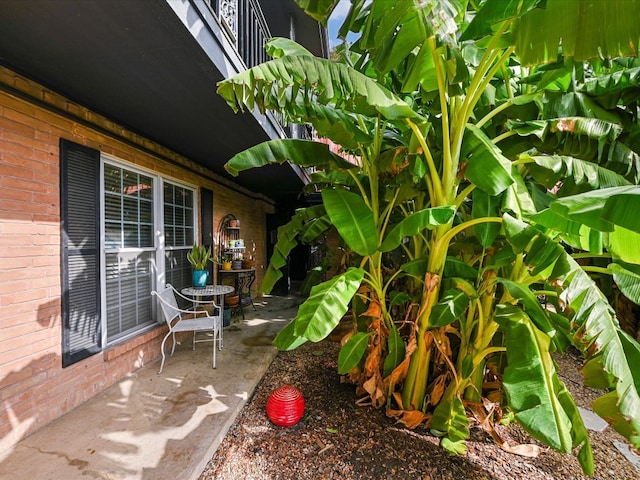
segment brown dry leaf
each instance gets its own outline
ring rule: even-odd
[[[566,131],[571,132],[575,131],[576,121],[575,119],[561,119],[556,123],[555,128],[552,127],[551,131]]]
[[[379,374],[374,374],[371,378],[364,382],[362,386],[369,395],[370,395],[373,405],[377,408],[384,405],[386,399],[384,393],[382,389],[382,382],[380,378]]]
[[[363,381],[365,377],[359,366],[357,366],[349,372],[344,376],[340,377],[343,379],[343,383],[350,383],[355,385],[359,385]]]
[[[387,390],[394,390],[396,385],[405,379],[407,375],[410,361],[409,357],[405,357],[405,359],[384,379],[384,383]]]
[[[440,278],[439,276],[433,273],[429,272],[427,272],[425,276],[425,289],[427,292],[431,292],[435,290],[439,284]]]
[[[496,403],[500,403],[503,399],[502,390],[493,390],[495,391],[488,392],[486,396],[488,400],[489,400]]]
[[[490,421],[490,413],[492,412],[487,413],[487,412],[482,404],[474,402],[466,402],[465,407],[470,410],[478,424],[481,428],[491,434],[494,429]]]
[[[405,358],[410,358],[410,357],[416,349],[417,347],[416,330],[412,329],[409,336],[406,347],[405,348]]]
[[[366,406],[370,406],[374,404],[372,402],[370,396],[365,396],[355,401],[356,406],[362,407]]]
[[[414,429],[418,426],[424,422],[428,421],[430,417],[426,415],[422,412],[417,410],[412,410],[408,411],[406,410],[402,412],[402,416],[398,419],[398,423],[405,425],[408,429]]]
[[[380,367],[380,361],[381,353],[379,348],[374,347],[365,360],[364,369],[367,376],[371,376],[375,373],[379,371]]]
[[[432,383],[432,388],[429,400],[430,405],[437,405],[442,397],[445,391],[447,382],[448,374],[440,374]]]
[[[381,315],[381,309],[379,301],[376,299],[372,299],[369,304],[369,305],[367,309],[363,314],[362,312],[362,316],[366,316],[379,318]]]
[[[496,390],[500,388],[501,388],[501,382],[497,381],[490,381],[492,382],[487,382],[483,383],[483,389],[488,390]]]
[[[480,428],[488,433],[493,439],[497,445],[502,446],[505,442],[495,429],[491,420],[491,416],[493,412],[493,408],[492,407],[488,413],[485,405],[475,402],[465,402],[465,408],[469,410],[473,415]]]
[[[450,357],[452,356],[452,351],[449,339],[445,333],[444,329],[438,328],[431,330],[433,335],[436,346],[441,353],[445,356]]]
[[[402,396],[400,392],[393,392],[392,396],[401,410],[403,410],[404,409],[402,400]],[[389,408],[388,411],[390,411]]]
[[[521,444],[512,446],[505,442],[499,445],[506,452],[526,457],[536,458],[542,451],[541,447],[537,445],[533,444]]]
[[[376,334],[380,334],[382,330],[382,321],[381,317],[372,317],[372,319],[369,324],[368,331],[371,332],[375,332]],[[376,340],[375,338],[374,341]]]

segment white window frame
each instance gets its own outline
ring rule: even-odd
[[[102,345],[106,347],[123,342],[139,335],[157,326],[157,311],[155,302],[153,302],[151,323],[146,324],[135,330],[111,340],[108,339],[107,324],[107,294],[106,275],[107,265],[106,258],[107,254],[105,230],[105,192],[104,188],[105,176],[105,165],[111,165],[152,178],[153,197],[153,246],[144,248],[122,248],[117,251],[136,253],[154,251],[152,268],[154,272],[151,279],[152,289],[156,289],[165,284],[165,252],[166,248],[164,230],[164,186],[165,182],[193,191],[193,211],[194,241],[199,237],[198,213],[200,207],[198,194],[198,187],[170,177],[164,176],[159,172],[127,162],[108,154],[100,152],[100,246],[101,268],[100,278],[101,292],[101,321]],[[109,253],[114,252],[110,248]]]

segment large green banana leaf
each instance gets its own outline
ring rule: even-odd
[[[282,139],[264,142],[237,154],[225,164],[225,169],[232,175],[237,176],[241,171],[278,163],[290,162],[304,167],[315,166],[319,168],[338,169],[356,168],[356,166],[330,151],[328,145],[322,143],[297,139]]]
[[[358,365],[366,351],[370,334],[366,332],[358,332],[350,338],[340,349],[338,360],[338,373],[342,375],[346,374]]]
[[[518,168],[514,165],[511,170],[511,176],[514,182],[505,190],[504,195],[502,209],[503,212],[510,212],[519,218],[527,217],[536,213],[537,211],[533,200]]]
[[[422,45],[429,34],[429,23],[425,21],[424,15],[428,12],[429,8],[426,3],[419,7],[413,2],[398,2],[394,0],[382,0],[372,4],[366,19],[362,36],[359,42],[359,47],[370,51],[372,56],[373,64],[377,71],[383,74],[388,73],[407,57],[417,46]]]
[[[313,57],[313,54],[301,45],[290,39],[283,37],[276,37],[269,39],[265,45],[265,49],[268,55],[274,58],[280,58],[286,56],[304,55]]]
[[[584,187],[588,186],[594,189],[614,187],[630,185],[630,181],[620,174],[596,163],[578,159],[574,157],[556,155],[546,156],[535,156],[521,155],[520,159],[532,161],[528,165],[530,174],[540,183],[548,188],[553,188],[561,179],[566,183],[567,179],[571,179],[572,184]]]
[[[325,189],[322,192],[323,203],[328,214],[341,237],[352,250],[362,256],[370,255],[377,251],[378,244],[378,237],[373,212],[365,203],[361,196],[346,190],[336,189],[337,190]]]
[[[637,89],[640,85],[640,67],[636,67],[614,72],[608,75],[599,75],[595,78],[586,80],[579,90],[594,96],[605,96],[609,97],[613,95],[617,100],[623,92],[628,89]]]
[[[330,108],[321,104],[301,101],[296,104],[292,103],[289,110],[279,112],[288,120],[298,123],[311,123],[320,137],[329,138],[342,147],[348,149],[355,149],[360,144],[368,144],[371,140],[370,135],[358,127],[353,117],[335,108]],[[274,58],[281,58],[285,56],[294,56],[301,55],[314,57],[309,51],[294,41],[284,37],[276,37],[269,40],[265,46],[268,54]]]
[[[637,214],[640,209],[640,186],[622,186],[591,191],[568,197],[561,198],[551,203],[551,210],[566,218],[580,222],[590,227],[603,232],[612,232],[616,224],[640,234],[640,218]]]
[[[493,196],[480,189],[474,189],[472,196],[472,219],[491,217],[495,217],[499,215],[500,206],[502,202],[502,196]],[[481,245],[485,248],[489,247],[496,238],[501,228],[500,224],[491,222],[484,222],[474,226],[474,231]]]
[[[296,316],[276,337],[273,343],[279,349],[284,351],[293,350],[307,341],[319,341],[325,338],[334,329],[348,309],[348,305],[364,278],[364,270],[351,268],[345,272],[311,288],[311,294],[300,307]]]
[[[434,305],[430,316],[429,327],[432,328],[443,327],[449,325],[458,319],[465,311],[470,300],[466,293],[458,289],[450,289],[445,291],[442,297],[438,303]]]
[[[640,38],[638,29],[637,14],[640,4],[637,0],[623,1],[579,0],[546,0],[546,8],[530,10],[522,16],[519,23],[513,32],[517,53],[523,65],[534,65],[556,60],[561,43],[562,54],[580,61],[602,56],[613,57],[637,56]],[[493,0],[487,3],[500,3],[501,0]],[[539,28],[544,24],[544,29]]]
[[[468,163],[465,170],[465,174],[467,178],[485,192],[491,195],[497,195],[509,187],[514,181],[511,175],[511,163],[502,154],[499,148],[495,146],[482,130],[473,125],[468,125],[466,129],[464,141],[462,148],[462,157],[467,159]]]
[[[639,41],[637,22],[638,1],[626,1],[576,0],[529,0],[521,2],[517,0],[487,0],[463,35],[463,39],[471,39],[490,34],[502,21],[521,16],[512,33],[516,51],[523,65],[537,65],[557,60],[560,44],[563,55],[580,61],[601,56],[613,57],[620,56],[637,56]],[[532,8],[538,5],[546,8]]]
[[[529,218],[535,222],[552,230],[559,231],[564,242],[577,249],[587,251],[595,255],[601,255],[605,247],[614,259],[636,265],[640,265],[640,233],[615,225],[610,232],[604,233],[573,220],[565,213],[561,215],[552,209],[547,209]]]
[[[559,270],[566,286],[561,296],[574,313],[573,322],[580,328],[576,332],[576,339],[584,350],[587,346],[599,358],[605,372],[616,379],[614,392],[607,394],[617,397],[613,404],[595,402],[594,409],[599,415],[614,422],[613,427],[628,438],[636,448],[640,448],[640,370],[637,363],[632,362],[640,356],[640,346],[621,330],[607,299],[600,291],[594,282],[568,254]]]
[[[562,352],[569,346],[570,342],[564,335],[552,322],[541,305],[538,299],[529,288],[529,287],[507,279],[498,279],[499,282],[506,286],[512,296],[517,299],[524,308],[527,316],[533,323],[536,328],[547,335],[553,343],[554,348]]]
[[[640,233],[615,225],[613,232],[605,233],[606,241],[605,246],[615,259],[632,264],[640,265]]]
[[[459,397],[454,396],[439,403],[435,409],[431,421],[432,433],[438,436],[444,436],[441,440],[441,446],[453,454],[463,454],[467,451],[465,441],[469,436],[469,424],[463,403]]]
[[[295,325],[294,330],[296,336],[303,337],[311,341],[316,342],[323,340],[337,325],[348,309],[349,303],[357,291],[364,277],[364,270],[357,268],[350,268],[345,272],[335,276],[329,280],[313,287],[307,300],[300,306],[296,317],[293,321]]]
[[[343,112],[338,109],[320,104],[312,103],[300,103],[291,107],[291,109],[287,114],[287,118],[294,123],[310,123],[315,129],[318,136],[324,138],[328,138],[344,149],[353,150],[357,149],[361,145],[368,145],[372,142],[372,138],[369,133],[364,131],[357,125],[357,121],[353,116]]]
[[[462,41],[481,38],[492,34],[500,23],[506,20],[511,20],[520,14],[538,6],[538,4],[544,4],[544,0],[527,0],[523,1],[517,0],[487,0],[476,14],[473,19],[464,32],[461,37]]]
[[[637,265],[630,265],[623,263],[611,263],[607,268],[612,273],[614,281],[622,293],[629,299],[637,304],[640,304],[640,267]]]
[[[435,208],[427,209],[412,213],[396,225],[393,228],[386,236],[380,247],[380,251],[387,252],[396,249],[405,237],[409,237],[415,235],[422,230],[431,228],[448,223],[452,221],[456,211],[455,207],[437,207]]]
[[[515,251],[529,251],[529,245],[543,242],[562,253],[556,257],[552,273],[548,276],[548,280],[560,281],[563,287],[561,298],[568,308],[564,315],[570,315],[572,328],[572,343],[590,358],[598,358],[604,371],[615,379],[615,412],[611,412],[611,402],[604,402],[599,405],[594,404],[594,408],[604,419],[611,419],[614,428],[631,440],[637,449],[640,443],[640,368],[632,363],[640,346],[622,332],[609,302],[593,280],[572,257],[568,254],[554,241],[545,237],[544,233],[506,215],[503,218],[508,239]],[[528,253],[524,260],[532,265],[537,256]],[[551,320],[558,317],[551,315]]]
[[[246,108],[253,110],[256,106],[262,114],[267,110],[288,110],[302,101],[329,104],[346,111],[372,117],[380,115],[390,120],[412,119],[415,123],[422,123],[426,121],[409,105],[379,83],[354,69],[346,65],[321,58],[298,55],[284,57],[266,62],[219,83],[217,91],[235,111]]]
[[[540,108],[542,119],[555,121],[559,129],[575,129],[585,134],[593,131],[597,136],[608,135],[612,140],[619,131],[611,126],[622,123],[622,116],[616,111],[608,110],[603,107],[592,97],[580,92],[544,91],[534,97]],[[598,126],[598,122],[592,123],[585,120],[578,121],[579,118],[603,121],[602,126]],[[568,122],[563,122],[565,117]]]
[[[273,343],[280,351],[287,351],[294,350],[309,340],[304,337],[296,335],[295,330],[295,320],[292,320],[280,331],[274,340]]]
[[[504,330],[507,349],[507,366],[504,373],[503,385],[508,398],[509,407],[513,410],[519,423],[533,436],[563,453],[570,452],[574,443],[572,439],[572,421],[577,419],[573,418],[572,412],[567,412],[558,397],[564,387],[557,376],[556,367],[550,353],[550,338],[536,327],[527,314],[519,308],[511,305],[498,305],[496,312],[496,320]]]
[[[340,0],[296,0],[297,4],[309,15],[319,21],[325,24],[329,16],[337,5]]]
[[[562,216],[548,208],[528,218],[540,226],[548,228],[547,232],[550,236],[554,232],[559,232],[561,238],[565,243],[578,250],[588,251],[595,255],[599,255],[603,253],[606,234],[590,228],[585,225]]]

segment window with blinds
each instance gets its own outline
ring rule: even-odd
[[[193,245],[195,227],[194,190],[118,165],[104,162],[104,202],[106,319],[107,343],[112,342],[154,323],[152,312],[153,299],[150,293],[155,287],[157,254],[164,255],[165,281],[180,289],[191,284],[191,269],[185,254]],[[164,233],[164,243],[156,246],[155,225],[161,225]],[[162,218],[156,218],[154,204],[162,202]],[[156,186],[162,184],[162,195]]]
[[[151,291],[154,287],[153,277],[156,252],[154,237],[154,178],[116,165],[104,163],[104,219],[106,324],[107,342],[112,342],[135,331],[140,328],[153,323]]]
[[[178,288],[191,285],[191,268],[185,256],[196,238],[196,189],[165,179],[158,175],[105,156],[96,150],[61,139],[60,146],[61,222],[61,257],[63,333],[63,366],[67,366],[100,351],[107,345],[127,338],[156,325],[154,302],[150,292],[163,283],[171,283]],[[210,224],[212,217],[212,194],[205,211]]]
[[[166,281],[178,289],[188,286],[192,284],[191,275],[192,269],[187,260],[186,255],[193,245],[195,236],[194,215],[194,191],[190,189],[165,181],[163,188],[163,204],[164,208],[163,218],[165,238],[165,275]]]

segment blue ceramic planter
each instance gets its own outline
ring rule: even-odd
[[[206,286],[209,273],[207,270],[196,270],[192,272],[192,277],[193,285],[196,287],[204,287]]]

